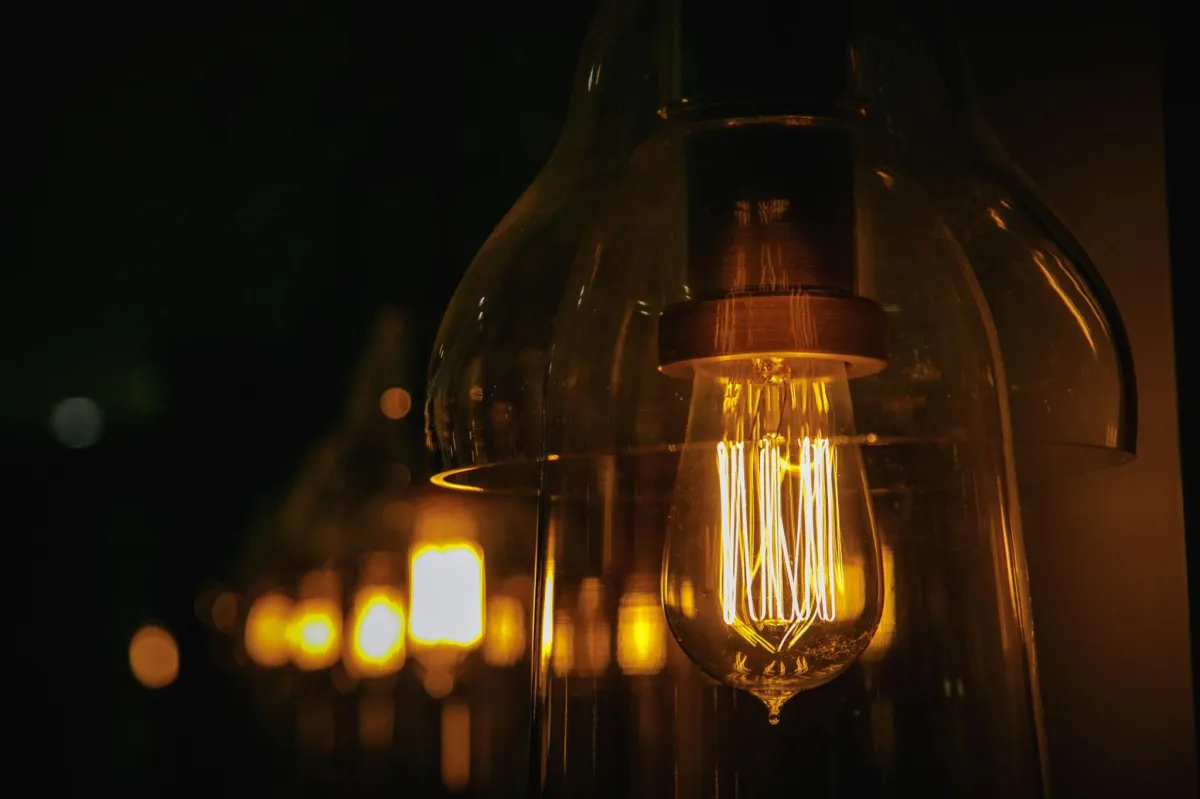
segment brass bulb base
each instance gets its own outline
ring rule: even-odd
[[[860,296],[816,293],[799,289],[791,292],[734,295],[719,299],[692,301],[668,306],[659,317],[659,370],[669,376],[684,379],[691,377],[696,366],[738,362],[750,358],[792,359],[845,364],[849,377],[859,377],[883,371],[887,362],[886,316],[878,304]]]

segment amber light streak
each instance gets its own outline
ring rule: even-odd
[[[351,672],[365,676],[378,676],[395,672],[403,666],[405,659],[405,614],[400,596],[394,589],[384,586],[366,586],[359,590],[352,615],[350,645],[347,649],[347,662]]]
[[[896,590],[894,572],[894,555],[890,547],[886,546],[881,548],[883,572],[884,590],[882,609],[882,617],[876,632],[862,657],[866,661],[879,660],[889,649],[895,635],[896,625]]]
[[[715,460],[719,478],[720,504],[720,598],[724,622],[749,642],[773,652],[786,650],[816,621],[834,621],[839,616],[836,597],[844,581],[838,501],[836,450],[829,438],[819,433],[792,438],[770,433],[754,442],[724,439],[717,444]],[[814,411],[818,419],[828,414],[829,404],[823,383],[813,384]],[[726,407],[738,407],[740,392],[754,389],[731,381],[726,390]],[[767,627],[781,633],[774,644],[758,632]],[[798,389],[792,385],[793,403]]]

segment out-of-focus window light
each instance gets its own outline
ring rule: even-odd
[[[358,591],[351,617],[350,645],[347,649],[347,666],[351,673],[363,676],[378,676],[395,672],[403,666],[405,659],[405,614],[400,595],[395,589],[385,586],[365,586]]]
[[[634,675],[650,675],[658,673],[665,665],[667,653],[666,640],[666,622],[658,595],[648,591],[630,591],[622,597],[618,611],[617,654],[618,665],[624,673]]]
[[[131,640],[129,651],[129,663],[134,676],[145,688],[158,689],[171,684],[176,679],[179,669],[179,652],[173,636],[165,629],[156,625],[146,625],[137,630]]]
[[[467,649],[476,647],[484,636],[484,569],[483,554],[479,547],[469,542],[445,545],[424,544],[415,548],[411,557],[409,634],[414,643],[426,646],[446,646]]]
[[[292,603],[288,598],[277,592],[269,592],[257,598],[251,606],[245,621],[244,643],[247,654],[254,663],[266,667],[278,667],[284,665],[288,659],[287,629],[292,610]]]
[[[448,790],[455,792],[465,789],[470,782],[470,709],[465,703],[457,701],[447,701],[442,707],[441,744],[441,771],[443,783]]]
[[[511,666],[520,660],[525,650],[525,611],[521,602],[513,596],[497,595],[489,600],[487,605],[486,632],[483,649],[484,661],[493,666]]]

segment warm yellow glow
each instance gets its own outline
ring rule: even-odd
[[[422,545],[414,551],[411,561],[409,634],[414,643],[426,646],[439,645],[467,649],[476,647],[484,636],[484,568],[482,551],[474,544],[458,543],[449,545]]]
[[[618,665],[624,673],[634,675],[649,675],[659,673],[665,664],[667,655],[666,640],[666,623],[661,604],[656,593],[636,591],[623,596],[618,610],[617,655]]]
[[[837,598],[844,580],[837,487],[836,450],[823,430],[791,439],[774,432],[747,441],[748,430],[737,429],[732,438],[717,442],[715,459],[720,488],[720,597],[724,621],[748,642],[772,651],[786,650],[817,620],[832,622],[838,618]],[[741,397],[742,392],[762,391],[756,384],[730,381],[726,388],[726,406],[757,406],[769,397]],[[827,415],[829,406],[824,383],[814,383],[811,397],[816,417]],[[762,628],[771,628],[775,634],[769,637],[761,634]]]
[[[570,673],[574,665],[574,625],[566,613],[561,612],[556,615],[553,625],[551,665],[555,674],[559,676],[564,676]]]
[[[287,628],[292,608],[292,602],[283,595],[272,592],[260,596],[252,605],[246,618],[244,640],[246,652],[252,661],[264,667],[278,667],[284,665],[288,658]]]
[[[288,623],[286,636],[290,655],[294,664],[302,670],[319,670],[333,665],[340,657],[341,634],[340,613],[336,602],[326,598],[310,598],[296,603]]]
[[[129,649],[129,663],[134,676],[144,687],[152,689],[162,688],[170,684],[176,679],[179,669],[179,652],[174,638],[167,630],[155,625],[146,625],[139,629],[132,638]]]
[[[816,359],[752,358],[695,367],[688,426],[669,513],[661,582],[669,631],[689,658],[717,680],[750,693],[765,702],[772,725],[779,722],[780,709],[794,694],[832,680],[855,661],[868,645],[880,614],[879,552],[860,441],[854,433],[848,369],[844,364]]]
[[[484,659],[489,664],[495,666],[511,666],[520,660],[525,651],[525,611],[521,602],[514,597],[499,595],[489,600],[487,609],[486,634],[483,650]]]
[[[447,701],[442,709],[441,740],[441,772],[443,784],[450,791],[455,792],[466,788],[470,780],[470,763],[471,757],[470,734],[470,711],[468,706],[463,702]]]
[[[358,591],[352,616],[351,644],[347,649],[347,665],[352,673],[364,676],[377,676],[395,672],[403,666],[405,659],[405,615],[400,596],[394,589],[384,586],[366,586]]]
[[[895,634],[896,620],[895,610],[896,600],[896,588],[894,574],[894,554],[890,547],[882,546],[883,582],[884,590],[881,621],[870,643],[862,656],[865,661],[879,660],[890,647]]]

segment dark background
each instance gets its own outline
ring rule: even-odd
[[[263,794],[278,775],[246,687],[206,657],[209,633],[194,617],[195,596],[210,582],[231,579],[258,521],[276,506],[313,444],[337,423],[356,361],[379,308],[400,307],[411,313],[413,362],[424,364],[441,311],[476,249],[545,160],[558,132],[591,2],[448,5],[257,3],[243,7],[110,4],[85,10],[43,9],[37,21],[10,27],[10,184],[19,189],[12,223],[30,249],[4,267],[0,437],[8,464],[10,583],[13,734],[42,785],[84,785],[107,795]],[[1039,520],[1026,526],[1052,763],[1060,796],[1194,796],[1195,772],[1164,192],[1158,22],[1152,10],[1129,3],[1082,18],[1064,2],[964,9],[960,21],[985,109],[1000,134],[1097,261],[1130,325],[1143,404],[1141,461],[1127,471],[1054,486],[1026,500]],[[178,637],[183,670],[169,689],[148,693],[128,673],[128,636],[148,619],[162,620]],[[95,447],[73,451],[56,442],[48,421],[55,403],[71,395],[91,397],[103,411],[104,433]],[[1111,609],[1131,568],[1143,590],[1127,614]],[[1121,543],[1134,528],[1146,543],[1131,554]],[[412,415],[412,457],[419,458],[419,418]],[[423,374],[416,368],[409,389],[419,398]]]

